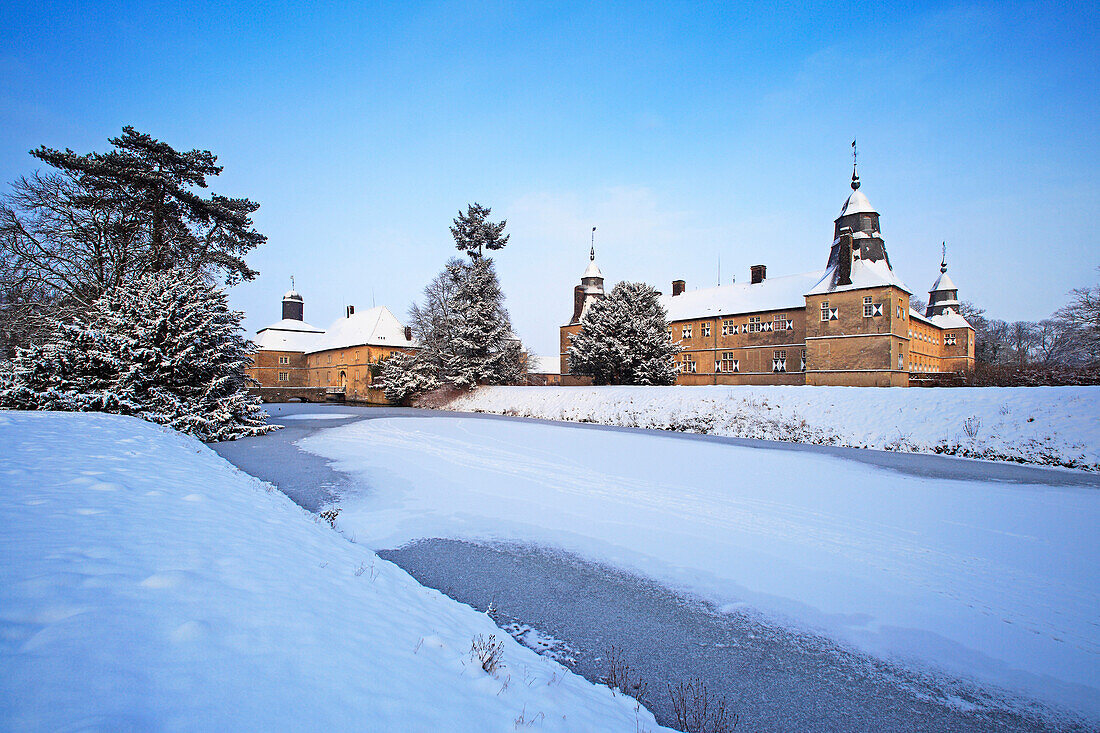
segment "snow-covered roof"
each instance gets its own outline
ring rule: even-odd
[[[269,326],[259,330],[256,337],[252,339],[260,350],[304,352],[309,350],[323,334],[322,330],[302,321],[294,319],[284,319]]]
[[[840,217],[852,214],[861,213],[877,213],[870,203],[866,196],[860,190],[854,190],[845,203],[840,213]]]
[[[301,320],[293,319],[283,319],[259,331],[258,333],[268,330],[294,331],[323,333],[323,329],[315,327]]]
[[[941,272],[941,273],[931,288],[929,292],[944,290],[957,290],[957,287],[947,273],[948,272]]]
[[[548,356],[541,355],[532,357],[533,361],[528,367],[528,371],[532,373],[543,374],[560,374],[560,357],[557,355]]]
[[[932,325],[932,321],[922,313],[920,311],[910,308],[909,315],[911,319],[916,319]]]
[[[942,329],[955,328],[973,328],[965,319],[965,318],[955,311],[949,311],[943,314],[929,317],[914,309],[910,309],[910,317],[935,326]]]
[[[953,310],[949,310],[939,315],[935,315],[928,318],[929,321],[940,328],[948,329],[949,328],[970,328],[970,325],[963,316]]]
[[[822,294],[832,292],[841,292],[888,285],[892,285],[912,294],[912,292],[895,274],[884,259],[876,261],[857,259],[852,261],[851,276],[851,284],[840,286],[833,285],[836,267],[828,269],[821,278],[806,293],[807,295]]]
[[[283,300],[295,299],[293,300],[303,300],[301,295],[293,289],[284,294]]]
[[[312,332],[280,330],[268,328],[259,332],[253,341],[260,350],[272,351],[309,352],[313,347],[323,336],[323,332]]]
[[[808,289],[822,279],[822,270],[800,274],[766,279],[760,283],[732,284],[685,292],[677,296],[663,295],[660,299],[668,314],[668,320],[675,321],[712,316],[775,310],[785,310],[805,307],[804,295]]]
[[[313,352],[364,345],[403,347],[416,346],[416,342],[405,338],[405,326],[384,306],[378,306],[335,321],[324,334],[308,351]]]
[[[602,272],[593,260],[592,259],[581,278],[603,278]]]

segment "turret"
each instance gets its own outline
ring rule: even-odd
[[[947,273],[946,256],[946,243],[943,242],[943,254],[940,267],[940,274],[930,290],[925,315],[929,317],[950,312],[959,313],[958,291],[957,287]]]
[[[580,285],[574,288],[574,308],[571,323],[579,323],[592,299],[605,296],[604,279],[602,273],[594,260],[594,233],[597,228],[593,227],[593,239],[590,251],[590,261],[581,278]]]
[[[293,277],[291,290],[284,294],[282,301],[282,320],[291,320],[304,321],[304,302],[302,296],[294,290]]]
[[[834,224],[834,241],[831,249],[827,267],[831,268],[839,264],[842,235],[847,234],[851,236],[851,254],[853,259],[857,259],[876,262],[884,259],[889,267],[889,259],[881,233],[878,213],[859,189],[861,184],[854,160],[851,184],[851,192]],[[853,156],[855,157],[855,145],[853,140]]]

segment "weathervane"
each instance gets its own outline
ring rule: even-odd
[[[591,238],[590,261],[594,261],[594,235],[596,231],[596,227],[594,226],[592,227]]]
[[[941,273],[946,273],[947,269],[946,260],[946,242],[944,241],[942,245],[942,251],[941,268]]]
[[[858,155],[856,139],[854,138],[851,144],[852,148],[853,164],[853,170],[851,187],[854,191],[859,188],[860,184],[857,172],[857,165]]]
[[[291,290],[294,291],[295,289],[295,284],[294,277],[295,276],[291,275],[292,286]]]

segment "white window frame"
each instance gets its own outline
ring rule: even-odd
[[[278,377],[277,381],[282,382],[289,382],[289,372],[278,371]]]
[[[710,323],[708,322],[701,323],[702,337],[710,337],[711,333]]]
[[[949,333],[944,335],[944,346],[953,346],[957,345],[957,336],[953,333]]]
[[[748,332],[759,332],[763,330],[763,326],[761,322],[761,316],[755,316],[753,317],[749,317],[748,322],[747,328]]]
[[[773,373],[784,373],[787,371],[786,362],[786,350],[775,350],[773,353]]]
[[[692,339],[692,324],[687,324],[682,327],[682,339]]]

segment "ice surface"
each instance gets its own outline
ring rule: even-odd
[[[1100,494],[1093,489],[930,479],[812,453],[744,447],[657,435],[572,429],[548,424],[436,417],[364,420],[304,438],[299,446],[335,461],[335,469],[358,475],[372,489],[366,496],[343,498],[339,526],[372,547],[397,547],[414,540],[433,537],[518,542],[555,547],[690,591],[718,605],[741,604],[876,656],[959,675],[1100,717],[1100,630],[1095,621],[1100,602],[1100,555],[1094,533],[1100,518]]]

